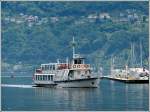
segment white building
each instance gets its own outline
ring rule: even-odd
[[[14,18],[10,18],[10,22],[16,22],[16,19]]]
[[[109,14],[110,13],[100,13],[99,16],[100,19],[110,19],[111,18]]]
[[[94,19],[98,18],[96,14],[92,14],[87,17],[89,19]]]
[[[51,17],[50,20],[51,18],[51,22],[55,23],[55,22],[59,21],[58,17]]]

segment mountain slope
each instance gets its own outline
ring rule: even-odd
[[[102,66],[110,64],[109,63],[111,55],[118,57],[117,59],[116,57],[117,63],[119,59],[120,64],[125,64],[128,59],[129,59],[130,47],[131,42],[134,42],[136,46],[136,50],[137,62],[139,62],[139,43],[141,39],[143,43],[143,52],[144,64],[148,65],[147,58],[148,60],[148,2],[2,2],[2,61],[8,63],[19,63],[17,62],[37,64],[45,62],[53,61],[59,58],[71,57],[72,51],[70,44],[74,35],[77,42],[77,47],[76,51],[86,55],[90,60],[86,60],[93,64],[94,62],[101,63]]]

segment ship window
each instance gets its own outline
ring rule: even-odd
[[[45,66],[41,67],[44,69],[42,70],[45,70]]]
[[[51,70],[51,64],[49,67],[49,70]]]
[[[48,76],[46,74],[46,79],[44,80],[48,80]]]
[[[46,65],[46,70],[49,70],[49,65]]]
[[[44,67],[42,65],[41,69],[44,70]]]
[[[77,64],[77,60],[74,60],[74,64]]]
[[[55,65],[50,65],[50,69],[49,67],[50,70],[55,70]]]
[[[54,64],[52,69],[55,70],[55,66]]]
[[[37,80],[39,80],[39,74],[37,77]]]
[[[41,80],[41,75],[39,75],[39,80]]]
[[[47,80],[47,74],[45,77],[45,80]]]
[[[49,69],[52,70],[52,65],[50,65]]]
[[[80,60],[78,60],[78,64],[81,64],[83,62]]]
[[[89,71],[89,74],[91,74],[91,71]]]
[[[53,81],[53,76],[51,76],[51,80]]]
[[[39,80],[41,80],[41,75],[39,75]]]
[[[44,80],[44,74],[42,77],[42,80]]]
[[[50,75],[48,76],[48,80],[51,80]]]
[[[68,76],[72,78],[74,77],[74,72],[72,71],[71,70]]]
[[[80,59],[75,59],[74,62],[74,64],[82,64],[84,62]]]
[[[43,78],[43,80],[46,80],[46,75],[44,75]]]

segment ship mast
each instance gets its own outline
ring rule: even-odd
[[[73,38],[72,46],[73,50],[73,59],[75,56],[75,44],[74,35]]]

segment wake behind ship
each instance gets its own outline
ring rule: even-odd
[[[72,42],[73,48],[73,57],[71,61],[70,62],[67,58],[65,63],[60,63],[58,59],[56,63],[53,63],[41,64],[40,68],[35,70],[35,72],[33,76],[33,81],[35,85],[39,86],[54,87],[54,86],[59,87],[98,87],[100,79],[99,77],[99,73],[94,73],[90,64],[85,64],[85,58],[79,54],[75,54],[75,42],[73,37],[73,44]]]

